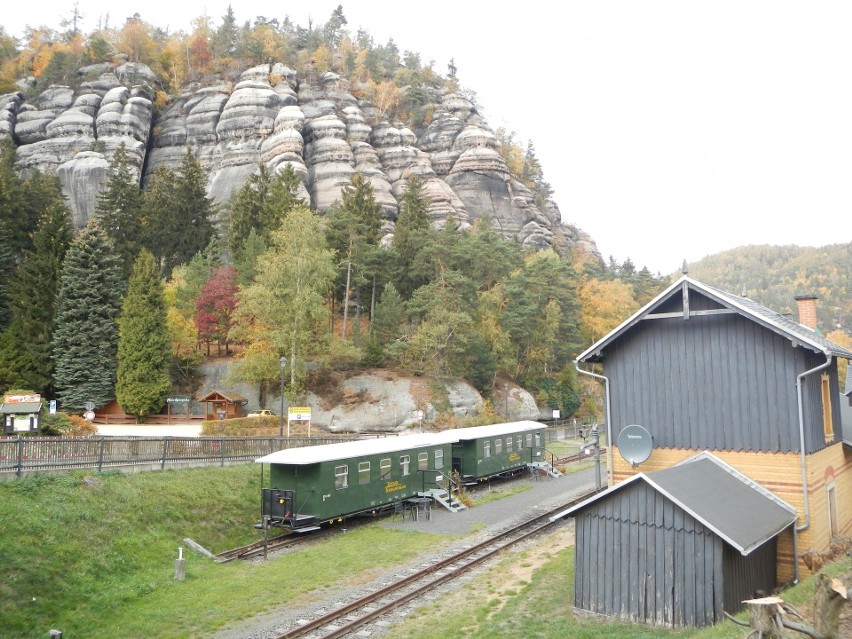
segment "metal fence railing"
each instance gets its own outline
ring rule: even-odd
[[[192,462],[202,466],[254,460],[264,455],[287,448],[335,443],[359,439],[355,436],[287,437],[100,437],[75,438],[37,437],[18,437],[0,438],[0,474],[14,473],[19,478],[24,472],[65,470],[89,468],[99,472],[106,468],[148,465],[163,469],[170,465]]]

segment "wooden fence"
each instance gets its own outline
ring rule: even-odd
[[[168,466],[183,465],[210,465],[252,461],[264,455],[287,448],[327,444],[358,439],[354,436],[293,437],[96,437],[75,438],[37,437],[18,437],[0,438],[0,476],[13,474],[18,477],[26,472],[71,470],[88,468],[98,472],[108,468],[143,466],[164,469]]]

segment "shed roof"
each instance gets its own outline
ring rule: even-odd
[[[710,453],[704,452],[670,468],[648,473],[639,473],[599,494],[554,516],[552,520],[572,515],[601,500],[610,498],[635,481],[644,481],[716,534],[742,554],[747,555],[794,523],[797,514],[793,507]]]
[[[0,404],[0,414],[30,414],[40,412],[42,408],[42,404],[39,402],[23,402],[21,403],[6,403]]]
[[[674,296],[679,295],[685,287],[703,294],[730,310],[739,314],[791,340],[794,345],[799,345],[828,355],[852,359],[852,352],[827,339],[818,333],[746,297],[732,294],[702,283],[684,275],[615,329],[578,356],[577,361],[597,361],[601,358],[603,349],[610,343],[653,312],[659,306]]]

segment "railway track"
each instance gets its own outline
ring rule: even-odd
[[[450,556],[324,615],[290,629],[282,634],[276,635],[276,639],[292,639],[308,637],[312,639],[335,639],[347,636],[363,626],[378,620],[395,609],[423,596],[438,587],[460,576],[504,551],[557,525],[548,521],[551,516],[593,495],[597,491],[591,491],[557,508],[528,520]]]

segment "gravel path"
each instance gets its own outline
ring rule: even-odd
[[[476,539],[509,527],[531,517],[561,505],[594,488],[594,469],[589,469],[559,478],[523,479],[494,485],[494,491],[507,490],[521,483],[529,486],[529,490],[505,497],[456,513],[450,513],[439,506],[431,510],[431,517],[427,520],[421,517],[418,521],[402,520],[398,517],[393,522],[390,517],[381,526],[391,529],[412,530],[448,536],[452,541],[439,549],[425,553],[413,560],[409,566],[399,566],[368,584],[354,588],[328,589],[322,599],[296,609],[287,603],[277,609],[242,620],[215,634],[214,639],[268,639],[282,633],[294,620],[314,618],[319,610],[327,611],[341,602],[365,595],[375,589],[379,583],[390,581],[410,567],[422,565],[438,554],[445,556],[447,552],[458,549]]]

